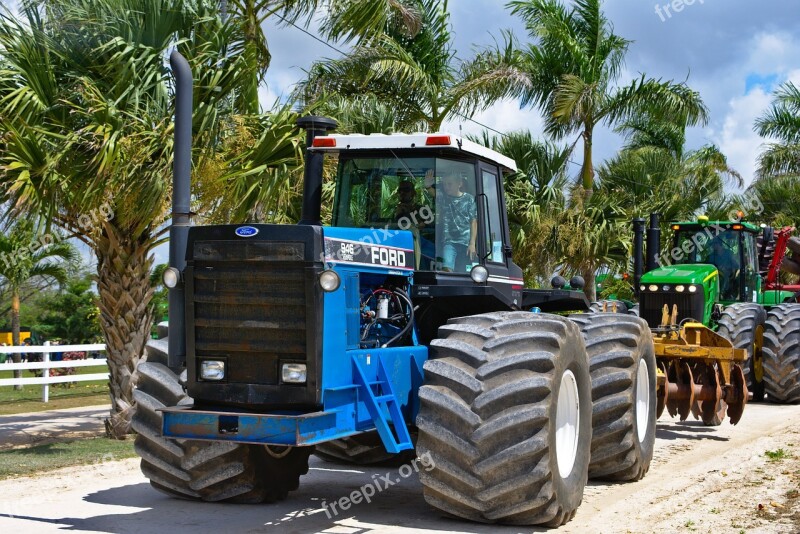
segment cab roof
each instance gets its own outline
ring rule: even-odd
[[[744,221],[714,221],[703,219],[700,220],[671,222],[670,227],[674,230],[677,226],[681,229],[696,229],[703,228],[708,226],[715,227],[732,228],[735,224],[742,227],[736,229],[747,231],[751,233],[760,233],[762,228],[752,223]]]
[[[511,172],[517,172],[517,167],[514,160],[486,147],[454,134],[443,132],[436,133],[390,134],[372,134],[368,135],[358,134],[334,134],[316,137],[312,146],[312,150],[336,153],[353,150],[420,149],[452,149],[490,161]]]

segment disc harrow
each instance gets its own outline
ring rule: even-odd
[[[665,408],[672,417],[679,417],[682,422],[691,414],[708,426],[718,426],[724,419],[726,414],[732,424],[737,424],[741,418],[748,398],[748,392],[742,365],[747,356],[745,349],[737,349],[726,339],[699,323],[689,321],[677,326],[673,318],[678,314],[674,308],[671,319],[665,305],[663,325],[654,333],[655,348],[658,364],[658,393],[657,416],[661,416]]]

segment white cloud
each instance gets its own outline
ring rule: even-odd
[[[537,110],[520,109],[517,100],[503,100],[484,111],[475,114],[472,121],[466,119],[446,121],[441,128],[446,131],[457,132],[460,126],[465,134],[478,134],[484,130],[482,124],[499,131],[506,132],[521,130],[531,130],[535,136],[542,136],[543,122]]]
[[[749,184],[754,176],[758,157],[763,141],[753,129],[754,122],[770,104],[771,96],[761,87],[755,87],[747,95],[731,99],[729,103],[729,110],[725,118],[722,129],[715,138],[722,151],[728,158],[728,163],[742,175],[745,181],[745,186]]]

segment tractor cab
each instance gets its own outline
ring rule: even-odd
[[[726,304],[734,302],[757,302],[760,288],[756,239],[761,230],[757,226],[744,222],[739,223],[718,221],[711,222],[706,218],[700,217],[697,222],[673,224],[673,251],[680,251],[684,256],[678,263],[689,264],[710,264],[717,268],[719,280],[719,300]]]

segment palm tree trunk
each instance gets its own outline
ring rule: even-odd
[[[12,287],[11,323],[12,335],[12,346],[21,346],[20,337],[20,300],[19,289],[16,287]],[[12,355],[12,361],[15,363],[21,363],[21,354],[17,353]],[[22,377],[22,370],[14,370],[14,378],[18,379]],[[15,385],[13,390],[22,390],[24,386],[20,385]]]
[[[592,148],[593,144],[593,132],[590,126],[586,125],[583,135],[584,143],[584,151],[583,162],[581,170],[581,180],[584,191],[584,196],[587,201],[593,195],[594,176]]]
[[[98,287],[101,324],[106,340],[106,349],[110,375],[109,387],[112,406],[110,416],[105,422],[107,435],[117,439],[124,439],[131,430],[131,420],[135,409],[133,391],[137,381],[136,369],[149,336],[152,317],[150,303],[153,293],[149,278],[153,257],[149,256],[150,246],[147,239],[133,240],[110,222],[106,222],[101,235],[95,242],[98,265]]]

